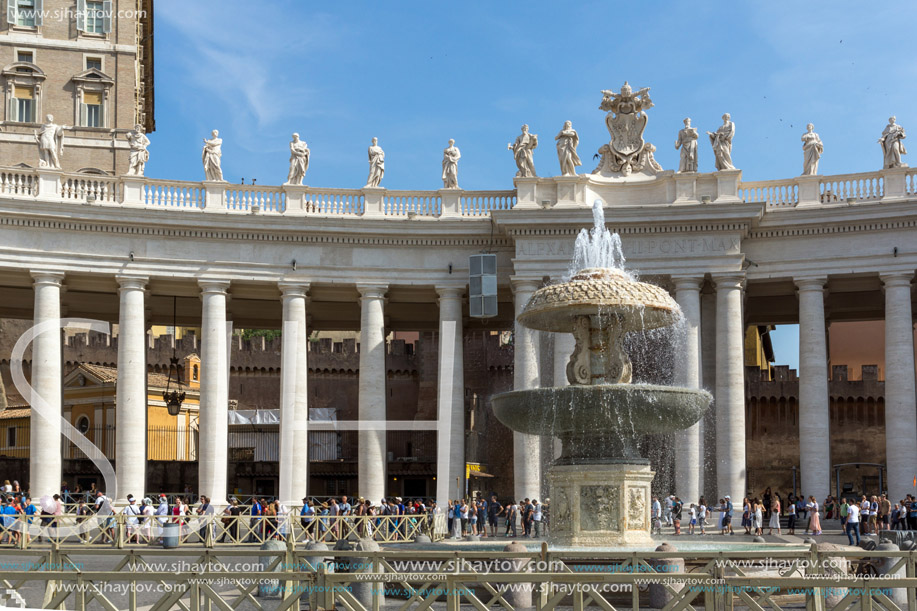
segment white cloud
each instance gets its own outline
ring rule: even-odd
[[[310,17],[308,23],[293,13],[293,5],[276,2],[245,3],[235,0],[213,3],[184,2],[180,0],[163,0],[157,7],[157,19],[179,32],[178,38],[187,44],[176,59],[186,72],[182,94],[194,98],[189,110],[195,121],[216,117],[231,124],[223,129],[234,134],[238,145],[253,151],[269,150],[281,145],[266,146],[265,134],[287,127],[308,114],[317,93],[308,85],[308,57],[318,49],[335,43],[331,33],[341,33],[340,28],[331,28],[327,16]]]

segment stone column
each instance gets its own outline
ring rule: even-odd
[[[40,416],[33,410],[30,422],[30,491],[34,500],[42,496],[60,493],[62,478],[61,434],[62,395],[62,349],[60,329],[56,326],[36,336],[32,345],[31,384],[35,393],[41,396],[47,405],[48,411],[47,417]],[[32,272],[34,291],[34,324],[59,320],[61,312],[60,301],[64,274],[51,272]]]
[[[744,328],[742,302],[742,289],[745,274],[737,273],[714,275],[717,295],[716,320],[716,387],[715,391],[717,440],[717,496],[730,495],[736,509],[733,513],[734,518],[741,515],[741,501],[746,492],[745,415],[744,370]]]
[[[701,368],[702,386],[709,390],[715,391],[716,385],[716,295],[713,288],[709,284],[701,296],[701,331],[702,355],[701,362],[708,365]],[[716,398],[704,416],[702,428],[703,439],[702,448],[703,452],[702,459],[705,466],[703,474],[703,491],[708,503],[711,499],[715,502],[718,497],[716,488],[717,484],[716,453]]]
[[[542,498],[540,487],[542,479],[541,468],[541,441],[539,436],[526,434],[514,431],[514,495],[517,502],[527,498]],[[536,341],[538,332],[525,328],[516,321],[514,335],[514,390],[538,388],[539,382]],[[541,285],[541,279],[514,279],[513,283],[516,317],[520,314],[532,295]]]
[[[702,380],[701,375],[702,358],[701,349],[701,314],[700,291],[703,281],[703,277],[691,277],[675,276],[676,300],[681,308],[684,318],[684,335],[683,358],[676,358],[676,375],[677,383],[688,388],[700,388]],[[687,429],[676,433],[675,446],[675,486],[677,495],[685,504],[697,503],[702,494],[703,446],[703,426],[701,421]]]
[[[357,284],[361,297],[361,317],[358,404],[359,420],[363,423],[373,423],[373,430],[359,430],[358,453],[358,472],[359,494],[376,504],[386,495],[386,473],[387,469],[386,432],[380,425],[386,421],[386,358],[384,320],[384,297],[388,287],[384,284]]]
[[[438,287],[440,318],[438,396],[438,419],[449,427],[440,431],[438,439],[437,492],[437,503],[444,508],[447,500],[460,494],[459,484],[464,491],[465,469],[465,448],[464,387],[462,297],[466,287]],[[439,448],[441,442],[446,448]]]
[[[126,494],[132,494],[137,498],[142,498],[146,491],[145,481],[147,457],[147,414],[145,289],[148,277],[116,276],[120,289],[116,401],[115,458],[118,504],[126,504]]]
[[[228,375],[226,321],[227,290],[230,282],[224,281],[202,280],[198,282],[201,288],[203,305],[202,310],[201,372],[199,426],[199,492],[208,496],[217,504],[224,504],[227,498],[228,436]]]
[[[282,355],[281,378],[280,434],[279,492],[281,501],[289,506],[300,503],[308,488],[308,383],[306,312],[306,295],[309,287],[307,283],[281,282],[280,287],[282,295]]]
[[[556,333],[554,336],[554,363],[553,386],[560,387],[570,385],[566,374],[566,367],[575,348],[575,340],[572,333]],[[557,437],[552,437],[551,457],[555,460],[561,455],[562,449],[561,440]]]
[[[828,363],[824,301],[824,288],[827,277],[796,278],[799,301],[799,420],[801,492],[804,496],[815,495],[816,499],[824,499],[829,495],[831,466],[830,451],[830,411],[828,385]]]
[[[912,272],[881,274],[885,289],[885,401],[887,484],[890,499],[897,500],[914,493],[913,479],[915,466],[917,466],[917,408],[915,404],[915,371],[911,293]]]

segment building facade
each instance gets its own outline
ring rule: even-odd
[[[139,123],[148,132],[155,130],[153,99],[153,0],[3,0],[4,9],[0,33],[0,88],[3,92],[2,127],[0,134],[0,165],[39,167],[35,133],[51,114],[55,123],[68,127],[64,130],[62,167],[65,172],[116,175],[127,172],[129,148],[124,136]]]

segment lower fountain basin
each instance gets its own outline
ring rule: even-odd
[[[492,397],[492,404],[496,417],[511,430],[529,434],[558,436],[563,443],[563,452],[556,464],[573,464],[621,462],[647,464],[636,447],[637,437],[648,434],[666,434],[686,429],[699,421],[711,403],[712,395],[705,390],[641,384],[614,384],[610,385],[576,386],[511,391]]]

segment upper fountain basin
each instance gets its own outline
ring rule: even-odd
[[[579,271],[569,282],[543,287],[535,292],[518,318],[519,323],[528,328],[544,331],[569,333],[573,331],[576,316],[587,316],[616,317],[625,331],[660,328],[674,324],[681,316],[679,306],[663,288],[651,284],[635,281],[622,270],[614,268],[590,268]]]
[[[492,407],[497,418],[511,430],[538,435],[558,435],[566,433],[592,434],[616,431],[620,434],[664,434],[686,429],[700,420],[712,401],[712,395],[705,390],[641,384],[614,384],[610,385],[578,386],[510,391],[492,397]]]

